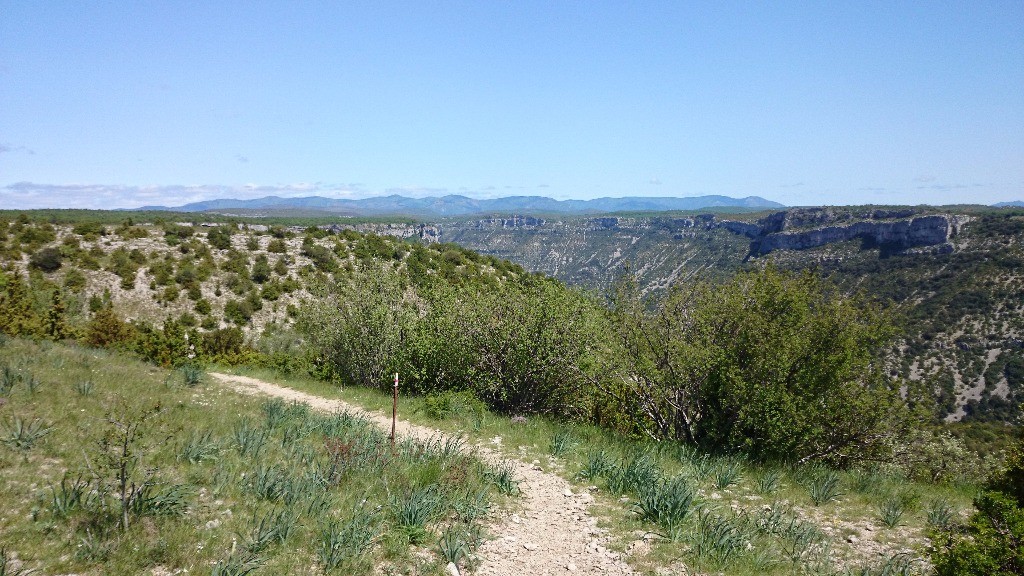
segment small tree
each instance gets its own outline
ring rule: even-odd
[[[39,320],[32,306],[28,291],[28,287],[17,272],[9,269],[0,271],[0,333],[16,336],[34,335],[38,328]]]
[[[646,311],[647,303],[627,286],[619,292],[614,312],[626,360],[626,374],[618,394],[637,405],[643,429],[653,436],[695,442],[710,450],[740,452],[761,460],[822,460],[837,462],[878,457],[885,449],[898,406],[876,360],[892,332],[882,313],[858,298],[845,296],[809,273],[801,275],[783,273],[770,266],[763,270],[741,274],[723,285],[696,284],[673,289],[653,314]]]
[[[59,249],[52,247],[46,247],[32,254],[30,258],[29,265],[33,268],[46,272],[53,272],[59,269],[62,264],[62,255]]]
[[[933,561],[938,576],[1010,576],[1024,573],[1024,436],[1018,441],[1008,458],[1005,468],[988,483],[985,491],[976,498],[974,503],[977,510],[965,527],[935,537],[937,545],[933,554]]]
[[[47,313],[43,323],[43,333],[45,337],[55,341],[60,341],[70,336],[70,330],[66,321],[66,307],[64,303],[59,290],[54,289],[50,308]]]
[[[133,332],[131,325],[121,320],[114,310],[108,300],[96,311],[86,327],[85,339],[87,344],[94,347],[107,347],[126,342],[132,338]]]
[[[227,226],[219,226],[210,230],[206,235],[211,246],[218,249],[225,250],[231,247],[232,228]]]
[[[155,471],[144,467],[145,447],[142,442],[151,419],[161,411],[160,404],[135,412],[125,402],[121,401],[116,407],[108,411],[106,418],[107,429],[99,442],[96,461],[87,462],[101,496],[112,494],[118,502],[119,525],[122,530],[128,530],[133,516],[140,511],[140,501],[155,483]]]

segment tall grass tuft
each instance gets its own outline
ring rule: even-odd
[[[93,393],[95,386],[93,380],[84,380],[76,382],[75,386],[75,391],[81,396],[85,397],[89,396]]]
[[[555,456],[562,456],[569,452],[579,445],[579,439],[569,431],[563,430],[557,430],[552,438],[549,447],[549,452]]]
[[[589,453],[587,460],[580,472],[576,475],[579,479],[592,480],[606,476],[615,465],[610,455],[604,450],[598,450]]]
[[[320,529],[320,545],[317,552],[318,559],[325,570],[335,570],[349,562],[357,559],[371,549],[375,540],[379,535],[379,526],[374,519],[373,512],[357,507],[349,517],[342,520],[331,520]]]
[[[259,464],[253,471],[249,480],[249,486],[251,493],[262,499],[270,501],[282,500],[291,487],[290,477],[285,469],[275,465],[267,466]]]
[[[498,490],[502,495],[515,495],[519,492],[518,483],[515,479],[514,472],[514,463],[510,461],[504,461],[494,466],[487,468],[484,475]]]
[[[737,483],[742,477],[742,464],[739,460],[732,458],[721,460],[714,475],[715,480],[715,484],[718,489],[725,489]]]
[[[232,554],[228,558],[218,561],[211,570],[210,576],[246,576],[252,573],[261,567],[267,560],[253,553],[248,553]]]
[[[248,420],[242,420],[237,423],[233,430],[234,439],[239,453],[242,457],[250,457],[255,458],[259,456],[268,439],[266,431],[251,426]]]
[[[390,505],[397,526],[407,534],[410,544],[420,544],[426,535],[426,525],[435,515],[438,511],[440,506],[440,499],[435,485],[410,490],[406,495],[392,497]]]
[[[692,548],[696,556],[716,567],[724,567],[735,558],[744,547],[745,542],[739,529],[729,520],[714,513],[708,509],[699,511],[696,532],[693,539]]]
[[[265,424],[268,429],[274,429],[283,424],[286,419],[287,406],[283,400],[276,398],[262,402],[261,409],[265,417]]]
[[[22,379],[22,375],[17,370],[6,364],[5,363],[0,371],[0,396],[5,396],[10,395],[14,388]]]
[[[202,381],[205,374],[201,367],[195,364],[188,363],[177,369],[182,378],[184,385],[190,388],[198,386]]]
[[[661,472],[654,460],[648,452],[642,452],[631,456],[620,465],[612,467],[606,475],[606,480],[609,490],[616,494],[637,493],[650,486],[657,484],[661,478]]]
[[[954,515],[954,511],[948,500],[942,498],[933,500],[927,505],[926,512],[926,516],[928,524],[934,527],[942,529],[949,527]]]
[[[181,447],[178,456],[178,461],[188,462],[192,464],[215,459],[219,449],[218,443],[214,440],[210,431],[193,432]]]
[[[4,423],[4,434],[0,439],[4,443],[15,449],[23,451],[28,451],[40,440],[51,432],[53,428],[47,425],[41,420],[37,418],[27,421],[16,415],[13,419]]]
[[[807,486],[812,502],[817,506],[833,500],[842,494],[839,489],[840,479],[838,473],[830,469],[823,469],[812,473],[807,482]]]
[[[898,496],[893,496],[883,501],[879,507],[879,518],[886,527],[893,528],[897,526],[902,518],[905,511],[905,505],[903,500]]]
[[[758,478],[756,487],[758,492],[763,495],[770,495],[776,492],[780,485],[782,476],[780,472],[776,470],[765,470]]]
[[[641,518],[658,525],[668,532],[664,535],[672,540],[677,540],[679,533],[679,529],[686,520],[694,508],[696,496],[695,490],[682,476],[658,483],[638,491],[635,508]]]
[[[66,518],[79,509],[87,505],[91,494],[89,482],[80,475],[72,479],[66,473],[58,486],[50,485],[51,495],[50,510],[57,518]]]

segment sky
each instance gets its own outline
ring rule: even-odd
[[[561,199],[632,196],[756,195],[789,205],[993,203],[1024,198],[1024,2],[923,2],[541,1],[320,2],[184,1],[105,2],[0,0],[0,208],[172,206],[203,199],[312,195],[356,198],[380,195],[488,197],[538,194]]]

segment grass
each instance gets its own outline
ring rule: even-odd
[[[466,452],[460,439],[438,437],[426,443],[402,442],[392,452],[385,434],[351,414],[320,414],[303,405],[272,402],[231,393],[204,378],[191,384],[187,377],[103,351],[7,338],[0,347],[0,365],[18,364],[18,374],[33,374],[40,384],[33,390],[14,376],[1,406],[0,485],[5,505],[0,517],[0,540],[5,544],[3,574],[47,573],[108,574],[150,573],[156,569],[203,574],[360,574],[379,567],[400,573],[439,573],[447,559],[440,548],[423,556],[412,542],[428,547],[451,532],[467,547],[460,561],[472,562],[470,534],[481,534],[480,524],[495,505],[504,506],[516,483],[511,473],[489,468]],[[117,481],[122,464],[128,481],[122,492]],[[113,438],[128,438],[125,451]],[[89,393],[81,393],[82,382],[90,382]],[[138,434],[125,436],[128,427]]]
[[[948,513],[935,502],[944,502],[952,519],[971,506],[974,487],[914,483],[876,467],[837,472],[822,466],[764,466],[732,458],[718,457],[674,444],[626,438],[595,427],[561,423],[537,416],[519,418],[478,411],[474,405],[452,398],[428,410],[429,399],[402,396],[399,401],[399,417],[465,437],[468,442],[487,443],[522,461],[536,460],[569,479],[595,485],[603,524],[623,550],[641,533],[658,533],[665,538],[653,540],[648,553],[628,558],[634,568],[645,572],[682,563],[692,569],[730,574],[829,574],[846,572],[874,574],[904,566],[897,554],[904,549],[914,549],[909,569],[916,571],[924,557],[931,516],[938,522]],[[278,382],[304,392],[339,399],[390,415],[391,396],[374,390],[336,386],[297,376],[284,376],[265,370],[242,368],[229,371]],[[881,526],[880,507],[889,498],[899,498],[905,507],[897,530],[867,530],[862,527]],[[643,487],[657,486],[662,489],[680,478],[694,493],[687,513],[680,513],[686,506],[668,504],[668,494]],[[870,538],[895,561],[881,563],[859,540]],[[450,534],[447,543],[438,545],[457,555],[458,540]],[[490,471],[492,481],[504,477],[514,480],[510,465],[507,476]],[[673,498],[685,503],[681,487]],[[846,541],[846,534],[856,534],[858,541]],[[576,443],[574,448],[558,449],[565,443]],[[913,500],[927,503],[918,509]],[[500,445],[491,441],[500,436]]]

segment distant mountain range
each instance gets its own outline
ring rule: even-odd
[[[440,217],[485,214],[532,213],[539,214],[592,214],[616,212],[648,212],[729,207],[756,209],[780,208],[784,205],[756,196],[741,198],[714,195],[682,198],[668,197],[639,197],[601,198],[590,200],[559,200],[538,196],[515,196],[492,199],[477,199],[456,195],[437,197],[414,198],[393,195],[354,200],[350,199],[334,199],[314,196],[301,198],[269,196],[252,200],[220,199],[192,203],[177,207],[145,206],[136,210],[161,210],[187,212],[242,210],[293,210],[320,211],[355,216],[397,216]]]
[[[1015,201],[1003,202],[993,204],[994,207],[1024,207],[1024,201],[1019,200]]]

